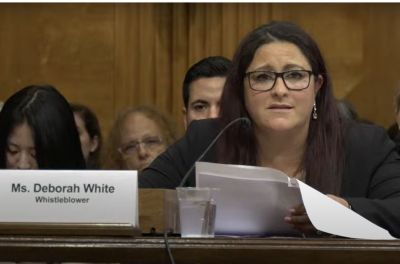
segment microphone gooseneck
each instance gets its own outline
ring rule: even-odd
[[[239,121],[241,121],[247,125],[245,126],[251,126],[251,120],[247,117],[239,117],[229,122],[215,137],[207,147],[202,153],[195,161],[187,172],[186,172],[179,185],[179,187],[183,187],[187,180],[189,176],[195,167],[196,162],[201,160],[208,152],[215,143],[226,130],[234,124]]]

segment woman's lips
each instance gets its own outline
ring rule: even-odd
[[[269,105],[268,109],[273,110],[289,110],[293,108],[291,105],[281,104],[274,104],[270,106]]]

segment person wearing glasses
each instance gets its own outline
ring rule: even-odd
[[[171,123],[165,116],[153,108],[146,106],[140,106],[135,108],[131,108],[124,111],[119,115],[110,131],[103,162],[104,169],[119,169],[136,170],[141,171],[146,167],[175,140],[175,132]]]
[[[386,229],[394,236],[400,237],[400,158],[395,149],[395,144],[387,137],[384,128],[340,118],[333,92],[330,77],[317,44],[306,32],[297,25],[287,22],[272,22],[261,26],[248,34],[242,41],[234,56],[221,100],[220,119],[193,121],[185,136],[156,159],[139,177],[139,186],[143,188],[174,188],[180,185],[183,177],[216,136],[219,131],[232,121],[240,117],[248,117],[251,121],[251,126],[237,122],[226,130],[202,160],[212,162],[261,166],[277,169],[292,177],[300,179],[344,206],[350,208],[374,223]],[[315,234],[316,232],[307,215],[304,206],[301,204],[289,210],[283,220],[304,234]],[[184,185],[195,186],[194,171]]]

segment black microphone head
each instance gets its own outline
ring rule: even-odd
[[[250,128],[252,124],[251,120],[247,117],[241,117],[241,122],[245,127],[249,127]]]

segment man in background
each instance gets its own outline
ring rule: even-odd
[[[185,76],[183,84],[183,96],[184,106],[182,111],[183,113],[185,130],[192,120],[195,120],[211,118],[215,118],[219,116],[219,108],[220,100],[228,71],[231,64],[231,61],[224,57],[220,56],[213,56],[202,59],[190,67]]]
[[[387,130],[387,132],[389,136],[396,144],[396,149],[400,154],[400,85],[398,89],[397,87],[395,98],[394,99],[396,120]]]

